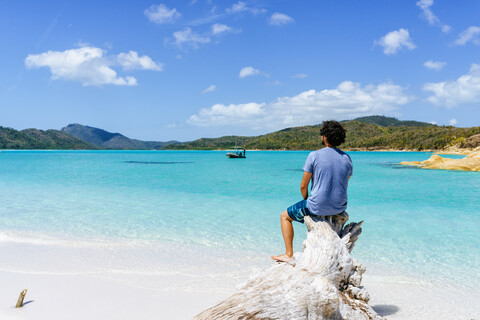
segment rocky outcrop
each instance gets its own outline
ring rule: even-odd
[[[428,160],[422,161],[400,162],[400,165],[418,166],[418,167],[426,169],[440,169],[451,170],[474,171],[480,171],[480,148],[477,148],[472,152],[462,159],[455,159],[445,158],[440,156],[436,154],[432,155]]]
[[[365,267],[349,255],[361,231],[361,223],[352,223],[344,227],[347,218],[335,221],[330,218],[325,221],[314,222],[308,215],[304,220],[308,229],[307,238],[303,243],[303,251],[295,254],[295,260],[289,263],[278,263],[266,270],[254,275],[234,294],[225,300],[195,316],[196,320],[213,320],[217,319],[228,320],[250,319],[255,320],[293,320],[348,319],[352,320],[361,319],[384,319],[367,304],[370,297],[366,289],[361,286],[362,275],[365,271]]]

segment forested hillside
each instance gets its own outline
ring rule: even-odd
[[[46,131],[34,129],[27,129],[19,131],[9,128],[0,127],[0,149],[98,149],[98,148],[82,140],[57,130],[46,130]]]
[[[131,150],[158,150],[169,144],[179,143],[176,141],[169,141],[165,142],[155,141],[143,141],[129,138],[119,133],[112,133],[102,129],[78,124],[70,124],[60,130],[77,138],[81,139],[102,149],[109,149],[122,150],[126,149]]]
[[[400,121],[394,118],[378,116],[360,118],[342,123],[347,131],[347,140],[340,148],[351,150],[378,150],[385,149],[408,150],[437,150],[457,144],[469,137],[480,133],[480,127],[460,128],[449,126],[438,126],[416,121]],[[249,149],[270,150],[312,150],[321,148],[320,125],[288,128],[264,135],[253,137],[241,137],[231,136],[209,139],[201,139],[190,142],[167,146],[166,149],[172,149],[209,150],[230,148],[236,145]]]

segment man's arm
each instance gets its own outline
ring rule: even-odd
[[[305,200],[308,198],[308,186],[312,177],[312,173],[311,173],[304,171],[304,174],[302,179],[300,188],[301,192],[302,195]]]

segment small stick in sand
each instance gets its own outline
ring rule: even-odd
[[[23,303],[26,293],[27,293],[27,289],[24,289],[20,294],[18,299],[17,301],[16,308],[20,308],[23,307]]]

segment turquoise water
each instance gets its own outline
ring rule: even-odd
[[[264,255],[279,253],[284,249],[279,226],[279,215],[285,208],[301,199],[299,188],[303,164],[309,152],[247,152],[247,159],[227,159],[224,152],[204,151],[4,151],[0,156],[0,243],[5,236],[28,237],[29,241],[38,237],[74,241],[125,241],[129,243],[178,244],[187,247],[200,247],[223,250],[243,250]],[[404,152],[350,152],[354,165],[354,174],[350,181],[348,212],[352,221],[365,220],[364,231],[353,252],[355,257],[368,264],[424,277],[442,278],[473,284],[480,284],[480,244],[478,233],[480,222],[480,173],[437,170],[424,170],[396,165],[401,161],[426,160],[430,155],[426,153]],[[300,251],[305,235],[305,226],[296,223],[295,249]]]

